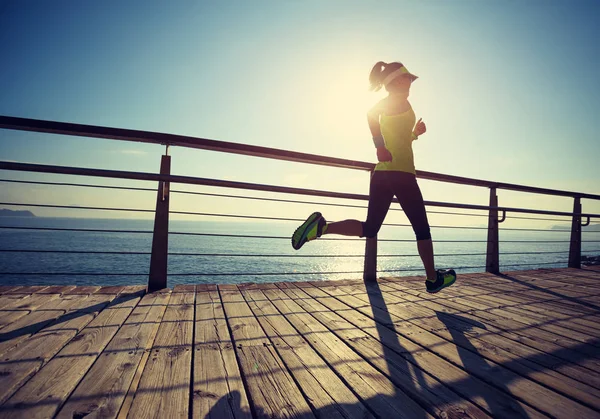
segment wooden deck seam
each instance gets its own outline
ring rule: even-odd
[[[151,332],[143,354],[138,364],[132,380],[130,384],[116,416],[119,419],[126,419],[130,410],[144,370],[158,332],[158,330],[161,324],[171,297],[171,293],[169,293],[169,298],[164,303],[165,307]]]
[[[193,286],[194,298],[193,306],[192,323],[191,351],[190,364],[190,375],[188,397],[188,418],[193,419],[194,389],[195,365],[195,345],[196,329],[195,325],[196,321],[197,299],[198,298],[196,288],[197,287]]]
[[[254,419],[258,417],[256,412],[255,403],[246,377],[244,371],[240,357],[236,349],[236,343],[232,329],[227,312],[224,305],[221,293],[221,288],[217,285],[216,290],[219,300],[219,301],[223,309],[223,314],[227,328],[234,352],[238,368],[242,382],[249,404],[251,415]]]

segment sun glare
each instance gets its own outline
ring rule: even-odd
[[[318,119],[322,121],[322,125],[326,132],[327,137],[333,141],[343,144],[343,154],[348,157],[360,155],[368,141],[363,141],[369,134],[366,116],[368,110],[385,96],[385,92],[373,92],[369,90],[368,77],[369,68],[361,66],[344,67],[344,71],[334,77],[328,78],[328,82],[323,85],[321,92],[321,101],[313,111],[318,113]]]

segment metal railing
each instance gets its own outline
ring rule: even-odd
[[[169,214],[188,214],[259,219],[296,220],[282,217],[277,218],[235,214],[222,214],[174,211],[169,211],[170,193],[199,193],[187,191],[172,191],[170,185],[174,183],[298,195],[351,200],[369,200],[367,195],[318,190],[185,176],[171,175],[170,167],[169,145],[193,148],[334,167],[359,170],[371,172],[375,164],[363,162],[242,144],[169,134],[20,118],[0,116],[0,128],[127,141],[133,141],[166,145],[168,150],[161,158],[160,174],[46,165],[0,161],[0,170],[5,170],[137,180],[154,181],[159,182],[155,209],[91,207],[76,207],[82,209],[151,212],[155,214],[152,233],[152,245],[148,286],[150,290],[167,287],[168,234],[193,234],[209,236],[211,234],[169,232]],[[490,193],[489,206],[431,201],[424,201],[427,207],[451,208],[465,210],[485,211],[488,222],[488,227],[461,227],[459,228],[487,229],[486,252],[480,254],[486,256],[485,271],[499,274],[499,224],[505,220],[507,214],[530,214],[567,217],[571,219],[571,230],[556,230],[570,232],[568,267],[581,268],[581,227],[589,224],[591,219],[600,218],[600,214],[582,213],[581,199],[600,200],[600,195],[533,187],[454,176],[422,171],[417,171],[417,178],[457,184],[488,188]],[[551,211],[498,206],[497,189],[567,197],[573,198],[573,212]],[[366,239],[363,275],[364,279],[371,280],[377,277],[377,238]],[[153,191],[149,188],[132,188],[59,182],[32,182],[13,180],[2,180],[8,182],[14,182]],[[236,199],[255,199],[279,202],[315,203],[304,201],[205,193],[209,196],[224,196]],[[0,202],[4,205],[13,205],[66,208],[70,206],[23,203]],[[210,257],[220,257],[218,253],[186,253]],[[326,203],[325,205],[360,207],[364,206]],[[289,239],[289,237],[263,236],[272,239]],[[441,228],[456,228],[456,226],[431,226]],[[512,230],[535,231],[535,229],[512,229]],[[408,226],[405,224],[383,224],[397,226]],[[129,252],[135,254],[148,254],[148,252]],[[189,274],[169,274],[180,277]],[[345,257],[357,257],[362,255],[345,255]],[[457,214],[449,212],[437,211],[446,214]],[[407,255],[384,255],[398,257]],[[245,235],[228,235],[240,237]]]

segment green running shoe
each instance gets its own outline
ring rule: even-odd
[[[295,230],[291,239],[292,247],[296,250],[300,249],[307,241],[313,240],[321,236],[323,228],[326,224],[326,221],[320,212],[315,212],[310,215],[304,223]]]
[[[435,293],[446,287],[451,286],[456,280],[456,272],[452,269],[448,270],[444,270],[438,269],[436,272],[438,278],[434,281],[425,280],[426,289],[428,293]]]

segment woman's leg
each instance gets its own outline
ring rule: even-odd
[[[366,221],[364,223],[357,220],[352,219],[329,223],[326,226],[323,230],[323,234],[338,234],[347,236],[364,237],[375,237],[383,222],[393,199],[393,192],[389,187],[386,177],[388,173],[379,172],[375,172],[371,175],[369,194],[368,212]]]
[[[417,239],[417,248],[426,272],[427,279],[431,281],[435,281],[437,277],[435,267],[433,246],[426,212],[422,195],[416,179],[413,175],[406,173],[398,172],[398,182],[395,183],[395,194],[412,226]]]
[[[323,234],[338,234],[348,236],[354,236],[358,237],[362,236],[362,224],[359,220],[349,219],[343,221],[328,223],[326,228]]]
[[[436,277],[436,273],[434,259],[434,254],[432,240],[430,239],[426,239],[424,240],[417,240],[417,246],[419,254],[424,266],[426,273],[427,279],[431,281],[435,281]]]

